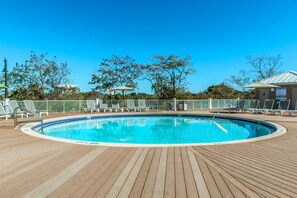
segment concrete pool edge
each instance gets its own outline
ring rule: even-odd
[[[276,131],[268,135],[262,136],[260,137],[241,140],[222,142],[209,143],[171,144],[138,144],[118,143],[96,142],[92,142],[73,140],[59,138],[43,135],[31,129],[39,125],[39,123],[29,123],[21,127],[21,131],[26,134],[32,136],[44,139],[56,141],[60,142],[76,144],[85,145],[103,146],[120,147],[172,147],[195,146],[215,145],[232,144],[236,144],[241,143],[254,142],[272,138],[280,136],[286,133],[287,129],[283,126],[279,124],[272,122],[265,121],[261,120],[248,118],[235,116],[217,115],[216,114],[216,118],[231,119],[252,122],[262,124],[275,127]],[[59,117],[57,118],[45,119],[44,123],[54,122],[56,121],[79,118],[84,118],[89,119],[93,117],[119,116],[152,115],[165,115],[188,116],[193,116],[210,117],[215,114],[208,113],[210,114],[203,113],[203,114],[191,112],[192,113],[186,112],[188,113],[182,112],[135,112],[133,113],[118,113],[96,114],[89,114],[70,116]]]

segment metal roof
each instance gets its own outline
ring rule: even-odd
[[[262,83],[272,84],[279,85],[297,85],[297,72],[293,71],[288,71],[268,78],[260,81]]]
[[[254,82],[254,83],[244,86],[244,88],[274,88],[279,87],[279,86],[271,84],[268,84],[260,82]]]

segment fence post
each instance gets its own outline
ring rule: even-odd
[[[173,110],[176,111],[176,98],[173,98]]]
[[[195,105],[195,101],[193,99],[192,104],[193,102],[192,106],[192,110],[195,110],[194,105]]]
[[[63,100],[63,113],[65,113],[65,100]]]
[[[48,105],[48,100],[46,100],[46,108],[47,112],[49,112]]]
[[[211,109],[212,109],[212,98],[209,98],[208,101],[208,108]]]
[[[81,105],[81,101],[79,100],[78,100],[78,112],[81,112],[81,107],[80,109]]]

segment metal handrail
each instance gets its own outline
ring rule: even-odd
[[[27,109],[22,110],[22,111],[27,113],[30,114],[31,114],[38,118],[37,120],[32,120],[18,121],[18,115],[17,117],[18,112],[17,112],[20,107],[16,107],[13,112],[14,112],[14,127],[16,127],[21,123],[39,122],[41,123],[41,132],[43,132],[43,119],[40,114],[39,116],[38,114]]]
[[[228,101],[227,105],[226,105],[222,108],[214,115],[212,116],[211,120],[213,120],[220,112],[221,114],[221,111],[225,109],[227,107],[229,107],[229,115],[230,113],[230,101]]]

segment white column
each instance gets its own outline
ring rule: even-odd
[[[173,110],[176,111],[176,98],[173,98]]]
[[[212,98],[209,98],[208,101],[208,108],[211,109],[212,109]]]
[[[4,105],[3,105],[6,112],[8,112],[9,100],[9,98],[4,98]]]
[[[97,98],[96,99],[96,104],[98,107],[99,104],[99,100],[101,99]]]

